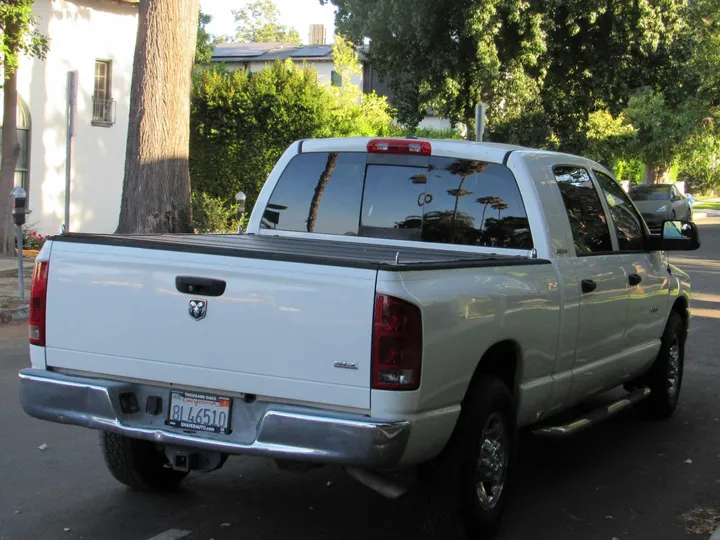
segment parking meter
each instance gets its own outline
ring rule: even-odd
[[[237,210],[237,216],[238,220],[242,220],[245,212],[246,196],[243,192],[239,192],[236,196]],[[241,233],[243,232],[242,228],[239,224],[238,228],[238,232]]]
[[[10,192],[13,200],[12,209],[12,214],[14,222],[17,227],[17,241],[18,263],[19,296],[22,300],[24,298],[23,251],[23,239],[22,226],[25,224],[27,211],[27,192],[21,186],[17,186]]]
[[[236,196],[237,208],[237,214],[239,218],[245,213],[246,197],[246,196],[243,192],[239,192]]]
[[[20,186],[16,186],[11,193],[13,199],[12,214],[15,225],[19,227],[25,224],[27,211],[27,192]]]

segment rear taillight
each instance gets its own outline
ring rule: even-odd
[[[376,294],[373,333],[372,368],[372,388],[386,390],[417,390],[420,384],[422,356],[422,319],[420,309],[411,303],[386,295]]]
[[[367,152],[372,153],[401,154],[411,154],[427,156],[431,155],[432,148],[430,143],[426,141],[407,140],[387,139],[374,139],[369,142],[367,146]]]
[[[46,342],[46,309],[47,289],[49,269],[49,261],[35,262],[32,281],[30,299],[29,332],[30,344],[40,346],[45,346]]]

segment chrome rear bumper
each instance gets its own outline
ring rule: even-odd
[[[197,432],[165,425],[170,388],[101,379],[73,377],[44,370],[26,369],[20,372],[20,400],[25,413],[40,419],[118,433],[126,436],[160,443],[232,454],[250,455],[323,464],[337,464],[379,469],[393,467],[399,463],[407,445],[411,424],[404,421],[377,421],[365,416],[261,402],[247,403],[241,399],[233,399],[232,418],[232,432],[228,434]],[[120,395],[135,394],[139,410],[127,414],[120,405]],[[149,397],[161,398],[160,410],[147,411],[145,405]]]

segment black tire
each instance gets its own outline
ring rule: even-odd
[[[661,340],[661,348],[655,361],[648,373],[641,378],[640,382],[650,387],[651,393],[649,397],[637,405],[637,409],[646,416],[653,419],[665,419],[672,415],[677,405],[683,379],[686,335],[686,329],[682,317],[676,312],[672,312],[669,318]]]
[[[447,539],[468,538],[475,540],[485,540],[493,538],[497,532],[508,500],[510,478],[514,459],[515,425],[512,396],[506,385],[496,377],[485,376],[474,383],[466,399],[455,430],[445,450],[435,461],[420,468],[420,477],[429,532],[435,537]],[[505,462],[504,479],[492,506],[481,503],[479,475],[480,467],[481,445],[487,438],[491,423],[499,420],[503,425],[505,440],[504,455],[495,462]],[[496,450],[482,454],[493,462],[499,454]],[[482,491],[492,490],[492,483],[488,479],[488,483],[482,482]],[[489,464],[485,472],[494,474]]]
[[[176,471],[170,468],[164,453],[158,450],[152,442],[130,438],[122,435],[106,432],[100,432],[100,443],[106,465],[113,477],[121,483],[139,491],[167,491],[176,489],[182,480],[187,476],[188,472]]]

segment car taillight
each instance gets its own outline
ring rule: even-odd
[[[432,148],[430,143],[426,141],[407,140],[387,139],[374,139],[369,142],[367,146],[367,152],[372,153],[401,154],[411,154],[427,156],[431,155]]]
[[[386,390],[415,390],[419,388],[420,383],[422,356],[422,316],[418,307],[406,301],[382,294],[376,294],[373,330],[372,365],[372,388]]]
[[[32,281],[30,299],[29,332],[30,344],[40,346],[45,346],[46,342],[46,307],[47,289],[49,269],[49,261],[35,262]]]

